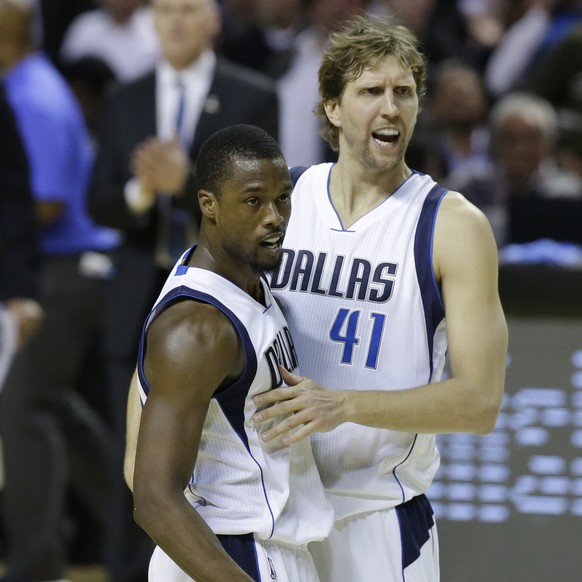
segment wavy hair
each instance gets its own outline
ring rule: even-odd
[[[339,148],[339,130],[328,120],[324,106],[327,101],[340,100],[347,83],[356,79],[366,70],[376,66],[387,56],[394,56],[406,68],[410,70],[415,81],[419,98],[426,94],[427,76],[427,66],[417,38],[409,29],[392,19],[359,15],[345,22],[338,31],[330,35],[330,42],[322,57],[318,75],[320,101],[315,106],[314,113],[322,124],[320,134],[336,152]]]

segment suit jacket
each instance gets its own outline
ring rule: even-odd
[[[98,223],[118,229],[124,233],[124,242],[118,251],[116,263],[117,274],[111,286],[114,296],[110,304],[106,347],[111,355],[134,358],[143,320],[160,290],[160,281],[167,274],[159,272],[154,263],[157,223],[157,212],[155,206],[145,215],[138,216],[127,207],[124,194],[125,185],[132,176],[130,169],[130,158],[135,147],[146,138],[156,134],[156,72],[118,88],[110,95],[106,104],[98,140],[99,148],[88,198],[90,215]],[[273,82],[265,76],[225,60],[219,57],[210,89],[197,125],[190,151],[190,159],[194,162],[202,143],[215,132],[232,124],[245,123],[260,126],[277,139],[278,135],[278,100]],[[194,179],[192,174],[181,202],[199,219],[199,210]]]
[[[0,301],[12,298],[36,297],[37,292],[40,256],[34,199],[30,188],[28,163],[23,145],[14,116],[5,95],[4,88],[0,84]]]

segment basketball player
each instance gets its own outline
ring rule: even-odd
[[[316,469],[308,440],[289,447],[277,440],[263,441],[250,418],[256,409],[251,397],[282,385],[279,365],[294,369],[298,363],[287,324],[261,273],[276,268],[291,207],[291,182],[286,163],[276,142],[265,131],[252,126],[238,125],[216,132],[201,149],[195,166],[202,220],[198,245],[186,252],[173,270],[144,325],[138,360],[138,386],[144,406],[138,438],[134,480],[135,519],[157,544],[149,566],[150,582],[239,581],[317,582],[317,575],[306,543],[326,537],[334,518]]]
[[[386,582],[434,582],[439,580],[438,539],[432,510],[425,494],[440,463],[434,433],[465,432],[486,434],[495,426],[504,386],[507,329],[497,290],[498,265],[494,237],[485,216],[457,192],[447,191],[428,176],[409,169],[404,158],[414,129],[426,80],[425,62],[412,32],[389,21],[358,17],[333,36],[319,68],[320,103],[317,111],[324,124],[324,136],[339,155],[337,163],[295,169],[294,210],[286,235],[281,266],[272,277],[271,288],[289,322],[303,373],[313,380],[285,374],[286,382],[296,385],[263,393],[254,399],[259,409],[253,418],[259,427],[286,413],[285,421],[261,433],[265,442],[297,443],[310,434],[317,465],[335,510],[335,526],[327,540],[310,545],[322,582],[358,582],[377,579]],[[447,349],[450,356],[451,378],[441,379]]]

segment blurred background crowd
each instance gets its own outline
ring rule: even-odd
[[[334,154],[320,137],[312,110],[317,99],[317,69],[330,32],[358,11],[393,17],[417,33],[429,63],[429,85],[407,160],[409,166],[462,193],[489,216],[501,253],[507,246],[552,241],[555,254],[582,243],[582,0],[219,0],[0,0],[0,306],[0,353],[9,340],[9,320],[18,322],[15,343],[18,349],[0,395],[0,434],[4,448],[0,556],[7,566],[6,581],[61,581],[69,563],[103,562],[112,582],[145,582],[151,544],[132,522],[131,501],[121,473],[125,423],[125,401],[143,319],[175,257],[171,243],[179,249],[195,237],[195,190],[190,167],[203,140],[220,127],[239,122],[259,125],[278,138],[290,167],[334,160]]]

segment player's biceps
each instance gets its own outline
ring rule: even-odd
[[[469,309],[465,310],[457,309],[447,315],[448,355],[452,375],[457,378],[461,378],[470,383],[476,380],[479,368],[485,364],[482,351],[484,338],[482,335],[484,327],[479,317]]]

